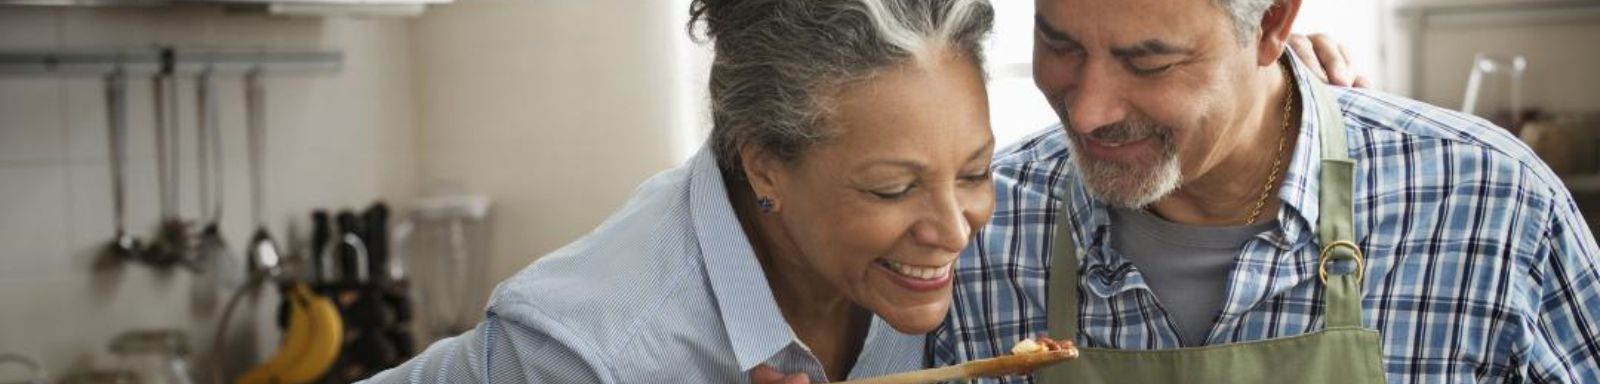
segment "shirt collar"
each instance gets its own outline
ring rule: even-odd
[[[1294,79],[1296,96],[1300,101],[1300,123],[1293,157],[1285,173],[1278,196],[1284,205],[1278,214],[1279,227],[1276,232],[1283,237],[1271,239],[1278,248],[1286,249],[1314,238],[1318,215],[1320,172],[1320,140],[1321,118],[1318,103],[1322,102],[1310,88],[1322,84],[1298,59],[1292,50],[1286,50],[1280,62],[1290,66]],[[1129,290],[1148,286],[1139,275],[1130,273],[1132,269],[1131,262],[1110,247],[1109,206],[1093,198],[1081,181],[1074,181],[1052,191],[1054,197],[1065,202],[1073,229],[1088,288],[1100,296],[1107,297]],[[1051,129],[1065,129],[1058,124]],[[1075,171],[1071,177],[1077,178]]]
[[[1343,127],[1323,127],[1320,104],[1324,102],[1336,102],[1336,100],[1320,100],[1319,95],[1311,89],[1322,85],[1322,81],[1309,71],[1290,48],[1285,51],[1280,63],[1290,65],[1294,78],[1296,96],[1299,100],[1300,118],[1299,130],[1292,160],[1287,168],[1278,196],[1283,203],[1284,208],[1280,210],[1278,218],[1284,238],[1280,248],[1304,243],[1314,237],[1319,214],[1319,195],[1321,159],[1321,129],[1343,129]]]
[[[731,205],[716,159],[708,144],[691,159],[690,206],[694,230],[722,322],[741,370],[747,371],[768,360],[793,343],[795,335],[782,316],[752,248]]]
[[[1110,247],[1109,214],[1111,207],[1093,197],[1080,179],[1066,184],[1070,189],[1056,192],[1056,197],[1064,200],[1069,208],[1068,213],[1070,220],[1056,225],[1072,225],[1072,233],[1079,261],[1083,266],[1083,276],[1087,288],[1099,297],[1110,297],[1129,290],[1148,287],[1140,275],[1132,274],[1132,263],[1125,257]]]

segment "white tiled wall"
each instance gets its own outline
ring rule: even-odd
[[[191,272],[157,270],[138,264],[97,272],[91,266],[97,250],[112,234],[111,196],[102,83],[96,78],[0,76],[0,352],[18,352],[40,359],[53,374],[81,367],[118,364],[105,345],[117,334],[131,329],[178,328],[189,332],[193,348],[208,347],[218,309],[191,304]],[[125,48],[169,44],[187,47],[322,49],[344,51],[345,67],[337,74],[273,78],[268,80],[267,218],[281,241],[293,220],[303,229],[304,216],[314,207],[361,207],[375,199],[403,200],[415,194],[416,129],[413,115],[410,21],[390,19],[285,19],[199,7],[161,8],[92,8],[0,7],[0,50],[75,48]],[[242,86],[237,77],[220,80],[226,177],[224,233],[237,252],[251,233]],[[139,79],[130,85],[130,125],[129,224],[133,233],[149,236],[158,218],[149,81]],[[183,90],[184,176],[182,214],[196,217],[193,82],[184,81]],[[252,329],[229,341],[245,343],[240,349],[266,353],[275,348],[276,332],[267,320],[277,296],[262,296],[258,310],[245,311],[258,318],[234,323]],[[201,364],[209,362],[209,350],[196,350]],[[247,361],[254,356],[236,352],[229,360]]]

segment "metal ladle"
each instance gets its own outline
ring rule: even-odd
[[[209,69],[197,76],[197,92],[199,116],[198,139],[201,193],[203,220],[207,220],[198,239],[194,260],[199,270],[209,270],[213,275],[206,278],[221,283],[223,288],[232,289],[243,283],[244,271],[233,254],[220,228],[224,204],[222,146],[219,119],[219,104],[212,73]]]
[[[221,384],[225,381],[223,366],[228,360],[224,341],[230,321],[242,298],[248,293],[269,282],[281,274],[280,257],[277,247],[270,234],[262,213],[264,196],[262,189],[264,145],[265,96],[260,70],[248,72],[245,78],[248,153],[251,176],[252,202],[252,215],[257,224],[257,229],[248,245],[247,252],[250,270],[248,280],[228,300],[214,335],[212,352],[220,363],[213,364],[212,377],[214,383]]]
[[[198,236],[190,266],[201,275],[195,277],[192,293],[195,305],[207,308],[214,304],[219,292],[224,292],[238,288],[245,283],[245,269],[236,258],[222,233],[221,224],[224,202],[224,167],[220,126],[219,103],[212,70],[208,68],[196,77],[197,112],[198,172],[203,227]]]
[[[188,224],[177,214],[179,174],[178,94],[176,79],[170,72],[163,72],[154,78],[157,155],[161,219],[157,237],[149,252],[145,252],[144,259],[158,266],[168,266],[178,264],[188,260],[193,248]]]
[[[260,273],[276,275],[281,260],[278,248],[269,231],[263,212],[264,193],[263,188],[263,173],[265,150],[265,90],[262,84],[260,70],[247,73],[245,79],[247,128],[252,196],[252,215],[258,226],[246,250],[253,275]]]
[[[106,78],[106,90],[107,112],[109,124],[109,154],[113,187],[113,199],[115,226],[114,239],[107,245],[106,253],[115,260],[123,260],[139,256],[144,250],[144,246],[140,240],[126,232],[126,187],[127,93],[127,76],[120,66]]]

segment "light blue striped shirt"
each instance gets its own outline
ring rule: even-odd
[[[588,235],[544,257],[497,287],[481,324],[470,332],[435,343],[413,360],[372,377],[370,383],[748,383],[748,370],[765,363],[785,372],[805,372],[817,382],[826,377],[819,362],[785,322],[731,206],[713,154],[704,149],[683,166],[663,173],[644,183],[625,206]],[[875,316],[861,353],[848,377],[861,378],[918,369],[924,365],[924,335],[902,335]]]

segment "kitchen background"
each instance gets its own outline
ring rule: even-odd
[[[6,1],[0,4],[0,58],[7,53],[109,50],[152,52],[161,45],[186,50],[333,51],[342,55],[337,71],[265,75],[264,221],[286,254],[309,255],[312,211],[362,210],[381,200],[390,207],[389,243],[413,290],[401,289],[420,318],[477,317],[490,288],[539,257],[589,231],[630,195],[637,183],[693,155],[708,126],[703,86],[710,53],[685,35],[688,0],[465,0],[429,5],[283,8],[278,15],[254,4],[146,1]],[[27,356],[54,380],[93,369],[149,369],[151,358],[108,347],[128,332],[169,329],[184,333],[188,367],[197,381],[211,381],[213,336],[231,286],[203,273],[137,262],[107,263],[100,253],[115,232],[105,84],[103,76],[0,72],[0,382],[19,381],[30,374],[6,354]],[[1509,119],[1513,56],[1523,57],[1520,93],[1530,124],[1517,126],[1585,201],[1592,201],[1600,154],[1587,116],[1600,108],[1600,0],[1513,1],[1306,0],[1297,29],[1336,35],[1379,89],[1460,109],[1474,64],[1483,69],[1476,108],[1484,116]],[[1028,78],[1032,9],[1029,1],[996,1],[998,25],[990,45],[991,101],[996,136],[1005,143],[1053,122]],[[240,265],[253,231],[244,84],[240,75],[218,76],[224,210],[220,228]],[[127,223],[131,234],[148,239],[160,220],[154,104],[149,76],[137,76],[128,85]],[[238,374],[272,356],[279,349],[278,291],[267,289],[244,300],[225,340],[228,375]],[[190,75],[179,80],[180,217],[200,218],[196,80]],[[416,342],[432,341],[433,332],[415,330]],[[470,264],[443,278],[437,270]],[[1477,53],[1490,53],[1488,64],[1475,64]],[[455,301],[430,300],[442,293]]]

